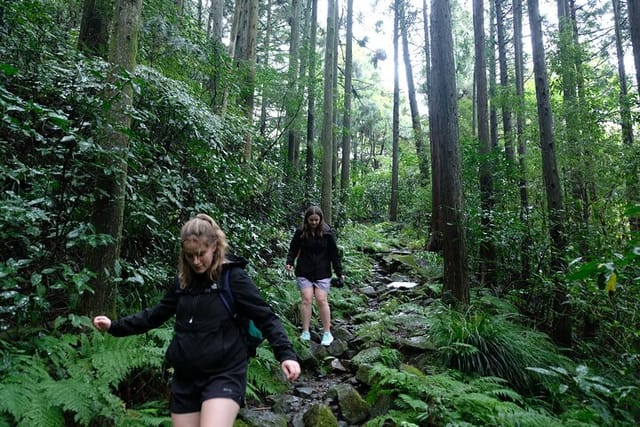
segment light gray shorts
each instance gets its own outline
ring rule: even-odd
[[[298,287],[300,290],[312,287],[315,287],[328,293],[330,288],[331,278],[321,279],[314,281],[312,281],[304,277],[296,277]]]

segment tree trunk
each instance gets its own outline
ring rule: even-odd
[[[562,213],[563,207],[562,196],[555,155],[553,125],[550,98],[545,59],[545,55],[539,11],[538,0],[527,0],[531,32],[533,62],[540,136],[540,145],[542,157],[542,168],[546,191],[551,247],[551,264],[552,274],[560,274],[564,271],[563,254],[566,246],[563,233],[563,222]],[[554,317],[552,327],[552,337],[561,345],[570,346],[572,333],[571,308],[568,299],[566,287],[561,280],[556,279],[553,298]]]
[[[243,111],[246,118],[251,121],[253,116],[256,69],[256,52],[258,8],[258,0],[237,0],[234,15],[230,46],[230,54],[234,59],[235,72],[240,78],[240,93],[237,103]],[[252,140],[250,135],[245,135],[244,158],[248,162],[252,156]],[[223,104],[223,110],[228,102],[225,97]]]
[[[484,23],[484,0],[473,0],[473,10],[475,58],[475,78],[477,90],[476,94],[479,153],[480,160],[479,171],[479,181],[481,204],[481,216],[482,238],[480,242],[480,279],[481,283],[495,286],[495,265],[496,253],[492,243],[493,235],[493,227],[492,220],[494,203],[493,170],[491,158],[492,146],[489,133],[488,100]]]
[[[528,226],[529,218],[529,208],[528,187],[526,159],[527,155],[525,133],[525,121],[524,106],[525,102],[524,79],[524,59],[522,37],[523,37],[522,22],[522,13],[523,7],[522,0],[513,0],[513,6],[514,28],[515,80],[517,105],[516,122],[516,132],[515,137],[518,149],[518,165],[520,204],[520,219],[524,225],[525,233],[521,246],[522,259],[521,266],[521,282],[527,282],[531,269],[529,260],[532,244]]]
[[[620,83],[620,93],[619,98],[621,122],[622,141],[628,149],[630,153],[634,152],[634,147],[633,124],[631,112],[631,105],[628,93],[626,72],[625,69],[621,27],[622,17],[620,0],[612,0],[613,4],[616,41],[616,47],[618,66],[618,75]],[[640,204],[640,189],[638,188],[640,180],[640,169],[637,161],[628,167],[626,180],[627,188],[627,196],[630,204]],[[632,233],[636,233],[640,232],[640,216],[632,214],[629,218],[630,229]],[[632,154],[630,158],[637,158]]]
[[[130,118],[127,111],[132,104],[132,86],[126,81],[121,80],[122,71],[133,73],[136,63],[138,33],[141,16],[142,0],[116,0],[114,28],[110,43],[109,53],[110,69],[106,97],[111,100],[111,109],[106,113],[108,124],[96,137],[96,142],[102,149],[104,154],[100,160],[103,167],[96,179],[95,198],[92,215],[92,222],[97,235],[107,235],[110,239],[108,244],[88,249],[87,266],[96,276],[92,283],[94,294],[84,294],[80,304],[85,314],[91,316],[101,313],[115,316],[115,286],[116,264],[120,254],[120,244],[122,232],[126,189],[128,138],[127,131],[130,126]]]
[[[262,55],[262,63],[265,68],[269,68],[269,60],[271,56],[271,43],[272,21],[272,9],[271,5],[272,0],[267,0],[265,5],[266,15],[266,21],[264,33]],[[267,131],[267,122],[269,101],[265,93],[265,89],[269,82],[264,82],[262,85],[262,91],[259,124],[259,134],[264,137]]]
[[[515,163],[515,154],[513,144],[513,129],[512,122],[511,105],[506,101],[505,97],[511,93],[509,79],[507,60],[507,39],[505,34],[504,15],[503,0],[495,0],[497,38],[498,40],[498,52],[500,75],[500,83],[502,95],[501,109],[502,115],[504,145],[505,155],[508,167],[511,168]]]
[[[398,41],[399,37],[399,33],[401,6],[402,0],[394,0],[394,7],[393,54],[394,76],[392,124],[392,160],[391,183],[391,192],[390,203],[389,220],[393,222],[397,220],[398,208],[398,186],[399,164],[399,74],[398,70],[399,64],[399,45]]]
[[[346,38],[345,55],[344,80],[344,110],[343,121],[342,144],[341,187],[340,196],[341,194],[341,209],[344,213],[348,200],[348,192],[350,181],[351,143],[351,137],[352,133],[351,126],[351,121],[352,77],[352,72],[353,28],[353,0],[347,0]]]
[[[432,79],[429,115],[433,142],[437,145],[442,157],[440,164],[447,166],[439,168],[442,189],[440,210],[442,218],[444,271],[443,280],[443,296],[444,300],[464,304],[469,304],[469,291],[466,244],[463,214],[463,197],[461,179],[461,161],[458,134],[457,90],[456,86],[451,15],[451,5],[449,0],[432,0],[431,15],[431,36],[432,44],[431,73]]]
[[[297,177],[297,173],[299,166],[299,135],[298,131],[297,120],[302,102],[301,98],[298,92],[298,83],[299,60],[298,53],[299,49],[300,13],[299,0],[291,0],[291,13],[290,18],[291,26],[289,50],[289,63],[287,76],[287,92],[284,100],[286,113],[285,125],[287,129],[287,152],[285,166],[285,173],[287,178],[287,182],[294,182]]]
[[[335,73],[334,63],[335,51],[336,23],[335,18],[336,0],[328,0],[327,13],[327,24],[325,49],[323,105],[323,122],[321,140],[322,140],[323,152],[321,169],[322,173],[321,202],[321,208],[324,214],[325,222],[332,223],[332,182],[333,160],[333,127],[334,123],[333,106],[334,102],[333,89],[333,85]]]
[[[636,87],[640,88],[640,0],[627,0],[628,17],[632,46],[636,77]],[[640,90],[639,88],[638,93],[640,99]]]
[[[438,252],[442,250],[442,226],[440,212],[441,212],[440,167],[440,157],[438,147],[433,140],[433,133],[430,129],[429,136],[429,140],[431,156],[431,188],[432,202],[430,226],[429,238],[425,248],[427,251]],[[427,0],[423,0],[423,19],[425,44],[425,69],[427,100],[428,105],[430,105],[431,93],[431,41],[429,33],[428,6]]]
[[[314,154],[313,150],[314,146],[315,108],[316,67],[317,63],[316,56],[317,30],[317,0],[309,0],[311,9],[310,31],[308,57],[309,65],[308,69],[307,106],[307,123],[306,146],[305,174],[306,176],[306,198],[307,202],[311,202],[313,190],[315,186],[314,177]]]
[[[83,11],[77,45],[80,50],[91,55],[96,55],[107,59],[109,48],[109,31],[114,8],[113,0],[84,0],[83,7]]]
[[[407,19],[406,0],[400,2],[401,7],[400,16],[400,30],[402,38],[403,53],[403,57],[405,69],[412,125],[420,175],[420,180],[422,184],[427,184],[429,180],[429,160],[427,151],[425,146],[424,135],[422,128],[416,95],[415,85],[413,77],[413,71],[410,57],[408,36],[409,26]]]

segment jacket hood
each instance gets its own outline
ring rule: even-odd
[[[237,255],[233,253],[227,253],[225,259],[223,263],[223,268],[228,268],[232,266],[238,266],[244,269],[248,264],[248,260],[245,258],[241,256]]]

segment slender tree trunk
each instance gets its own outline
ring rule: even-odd
[[[431,187],[432,203],[429,240],[426,246],[426,250],[434,252],[438,252],[442,250],[442,239],[441,202],[440,166],[441,162],[438,145],[434,143],[433,137],[433,133],[430,129],[429,136],[429,140],[431,156]],[[431,40],[429,32],[428,5],[427,0],[423,0],[423,15],[425,46],[425,57],[426,71],[425,71],[427,94],[427,101],[429,106],[432,92],[431,81]]]
[[[511,105],[507,102],[503,100],[507,94],[512,93],[510,89],[509,76],[507,60],[507,39],[505,34],[504,13],[503,4],[506,0],[495,0],[496,10],[496,24],[498,44],[498,52],[500,75],[500,83],[503,101],[501,103],[502,118],[504,138],[505,155],[507,163],[510,169],[515,163],[515,155],[513,143],[513,131]]]
[[[321,139],[323,148],[323,153],[321,169],[322,173],[321,204],[321,208],[324,214],[325,222],[332,223],[332,182],[333,160],[333,145],[334,141],[333,134],[334,117],[333,110],[334,105],[333,86],[335,71],[334,65],[336,29],[337,25],[335,18],[336,0],[328,0],[327,11],[327,23],[325,51],[323,105],[323,122]]]
[[[392,136],[392,160],[391,183],[391,192],[389,218],[392,222],[397,220],[398,210],[398,196],[399,154],[399,74],[398,70],[399,64],[399,42],[398,44],[400,20],[399,17],[402,12],[401,5],[402,0],[394,0],[394,9],[393,52],[394,76],[393,101]]]
[[[335,0],[334,15],[335,28],[334,41],[334,53],[333,58],[334,62],[333,67],[334,71],[333,76],[333,83],[332,92],[333,106],[332,110],[333,114],[333,121],[334,131],[332,133],[332,166],[331,181],[332,191],[338,188],[337,180],[338,174],[338,134],[335,130],[338,129],[338,110],[337,105],[338,83],[338,64],[339,42],[340,16],[339,0]]]
[[[420,174],[420,179],[421,183],[425,184],[429,182],[429,163],[428,154],[425,146],[424,135],[422,128],[416,95],[412,66],[410,58],[408,34],[409,28],[409,24],[407,21],[407,3],[403,0],[400,3],[402,8],[400,12],[400,30],[402,38],[403,56],[407,85],[407,89],[411,114],[411,118],[417,157]]]
[[[563,260],[563,256],[566,245],[563,230],[563,219],[562,215],[563,207],[562,196],[555,154],[552,114],[545,59],[545,55],[539,11],[538,0],[527,0],[531,31],[532,49],[538,116],[543,175],[546,189],[550,239],[551,243],[551,266],[553,274],[561,274],[565,268]],[[556,280],[554,289],[553,302],[554,315],[552,327],[552,337],[561,345],[570,346],[572,334],[571,308],[568,298],[566,286],[561,280]]]
[[[284,102],[285,101],[287,137],[287,152],[285,166],[285,171],[288,182],[293,182],[297,177],[297,173],[299,165],[299,135],[297,123],[297,118],[300,112],[302,101],[298,92],[298,82],[299,60],[298,56],[299,46],[300,18],[300,13],[299,0],[291,0],[291,14],[290,18],[291,26],[289,50],[289,61],[287,91]]]
[[[443,300],[465,305],[469,304],[469,291],[466,243],[463,215],[463,196],[461,180],[461,161],[458,134],[457,87],[456,89],[451,14],[451,4],[449,0],[432,0],[431,15],[431,36],[432,44],[431,73],[432,79],[429,115],[434,144],[438,145],[442,156],[441,164],[447,166],[440,168],[442,188],[442,202],[440,207],[442,217],[444,273],[443,278]]]
[[[496,63],[495,50],[496,42],[495,9],[493,0],[489,0],[489,29],[490,27],[488,45],[489,47],[487,56],[485,59],[485,70],[487,60],[488,62],[488,99],[491,101],[488,103],[489,113],[489,130],[490,146],[497,149],[498,145],[498,121],[496,104],[494,101],[496,98],[497,87],[496,78]]]
[[[640,87],[640,0],[627,0],[627,5],[628,17],[633,53],[636,77],[636,84],[638,88]],[[638,92],[639,99],[640,97],[640,88]]]
[[[627,169],[627,194],[630,205],[640,205],[640,171],[639,160],[640,154],[634,145],[633,124],[631,112],[631,103],[629,98],[624,60],[624,53],[622,45],[622,35],[621,28],[622,16],[620,0],[612,0],[613,2],[615,31],[616,35],[616,47],[618,63],[618,73],[620,84],[620,109],[622,138],[623,142],[631,154],[630,158],[636,159]],[[640,215],[631,214],[629,218],[630,229],[632,233],[636,233],[640,232]],[[637,28],[640,24],[636,22],[631,25]],[[628,7],[635,7],[640,9],[637,5],[628,5]],[[640,66],[640,62],[636,62],[636,67]],[[634,1],[635,0],[629,0],[628,4]],[[640,19],[640,15],[635,18]]]
[[[239,98],[236,103],[243,111],[248,120],[252,121],[253,115],[255,92],[256,64],[258,5],[258,0],[237,0],[234,13],[229,50],[230,54],[234,59],[235,72],[240,81],[240,91]],[[252,156],[252,140],[250,135],[244,135],[244,161],[250,161]],[[228,92],[225,93],[222,111],[224,111],[228,102]]]
[[[527,179],[526,166],[527,155],[525,133],[525,114],[524,109],[525,101],[524,78],[524,66],[522,16],[523,5],[521,0],[514,0],[513,5],[514,27],[515,81],[517,105],[516,124],[516,138],[518,150],[518,164],[520,203],[520,219],[524,225],[525,233],[521,247],[521,281],[524,282],[528,281],[531,269],[530,262],[530,255],[532,244],[531,234],[528,232],[529,212],[528,183]]]
[[[267,0],[265,5],[266,15],[266,19],[263,42],[263,48],[261,49],[262,57],[262,63],[265,68],[269,68],[269,60],[271,56],[271,44],[272,22],[272,0]],[[259,131],[261,136],[265,136],[267,131],[267,125],[269,100],[267,96],[265,96],[266,89],[270,82],[264,82],[262,85],[262,92],[259,123]]]
[[[79,49],[86,53],[99,56],[103,58],[107,58],[109,49],[109,33],[113,10],[114,5],[113,0],[84,0],[83,5],[83,11],[79,35],[77,44]]]
[[[126,189],[127,165],[127,156],[129,145],[128,130],[130,126],[130,117],[127,111],[132,104],[133,93],[131,84],[121,79],[122,71],[132,74],[136,66],[137,44],[141,16],[142,0],[117,0],[114,15],[114,28],[110,43],[109,60],[111,67],[108,78],[111,84],[107,86],[106,98],[111,100],[111,108],[107,113],[108,125],[95,137],[104,154],[100,160],[103,167],[96,178],[95,199],[91,220],[97,234],[110,237],[109,244],[89,248],[87,255],[87,267],[97,275],[92,282],[94,293],[83,295],[80,305],[86,315],[92,316],[100,313],[115,314],[115,293],[116,264],[119,257],[122,232]]]
[[[342,145],[341,189],[340,193],[341,197],[341,211],[344,212],[348,201],[348,192],[350,181],[351,143],[352,137],[351,120],[352,79],[352,64],[353,60],[352,56],[353,44],[353,0],[347,0],[346,38],[345,55],[344,96],[344,109],[343,122]]]
[[[484,0],[473,0],[473,8],[475,59],[475,78],[477,89],[477,114],[479,153],[480,157],[479,178],[480,194],[482,211],[481,215],[482,239],[480,243],[480,279],[481,283],[495,286],[495,264],[496,256],[495,249],[492,243],[493,235],[493,227],[492,220],[494,203],[493,170],[491,158],[492,146],[489,133],[488,100],[484,23]]]
[[[314,151],[315,109],[316,67],[317,63],[316,58],[317,28],[317,0],[309,0],[311,9],[310,30],[308,57],[309,64],[308,71],[307,102],[307,121],[305,175],[306,175],[306,196],[307,202],[310,202],[315,185],[314,178]]]

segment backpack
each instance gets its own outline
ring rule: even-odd
[[[221,299],[226,308],[235,320],[243,320],[246,325],[246,329],[244,334],[247,344],[249,357],[255,357],[256,355],[257,348],[265,339],[261,331],[260,330],[251,319],[239,319],[238,313],[235,310],[235,301],[229,285],[229,280],[230,270],[226,269],[222,274],[222,279],[219,287]]]

